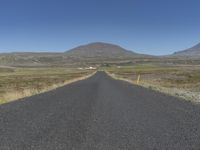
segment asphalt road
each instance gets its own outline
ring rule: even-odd
[[[112,79],[103,72],[99,72],[87,80],[79,81],[53,91],[20,100],[9,104],[0,105],[0,150],[152,150],[177,150],[200,150],[200,106],[182,100],[129,84],[125,82]]]

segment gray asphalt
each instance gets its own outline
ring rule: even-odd
[[[0,150],[152,150],[200,150],[200,106],[185,101],[136,86],[130,84],[125,82],[112,79],[103,72],[99,72],[92,77],[86,80],[76,82],[53,91],[38,95],[0,106]]]

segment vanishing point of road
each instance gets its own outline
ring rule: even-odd
[[[0,106],[0,150],[200,150],[200,106],[169,96],[121,81],[114,80],[103,72],[98,72],[88,79],[76,82],[46,93],[41,94]]]

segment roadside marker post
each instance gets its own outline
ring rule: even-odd
[[[140,75],[139,73],[137,80],[137,84],[139,84],[140,79]]]

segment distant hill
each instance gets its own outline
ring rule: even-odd
[[[112,59],[129,58],[143,56],[145,55],[138,54],[131,51],[125,49],[117,45],[107,43],[97,42],[96,43],[92,43],[85,45],[80,46],[72,49],[66,52],[67,55],[72,57],[87,58],[104,59]]]
[[[120,54],[125,55],[133,55],[133,52],[127,50],[119,46],[112,44],[98,42],[96,43],[92,43],[85,45],[80,46],[72,49],[66,52],[67,53],[73,55],[79,55],[85,57],[100,57],[98,56],[103,57],[112,56],[116,57],[117,55],[117,58]]]
[[[19,53],[6,53],[0,54],[0,65],[18,66],[38,66],[54,64],[59,64],[62,59],[62,55],[59,53],[38,53],[22,52],[23,53],[17,52]]]
[[[107,43],[97,42],[77,47],[62,53],[33,53],[29,52],[17,53],[12,53],[0,54],[0,65],[19,66],[31,66],[62,65],[77,64],[96,63],[112,62],[121,61],[126,61],[133,60],[133,58],[150,58],[154,56],[152,56],[141,54],[135,53],[131,51],[125,49],[117,45]]]
[[[181,51],[175,52],[174,55],[179,56],[191,56],[196,57],[194,56],[199,57],[200,55],[200,43],[196,45],[191,48]]]

